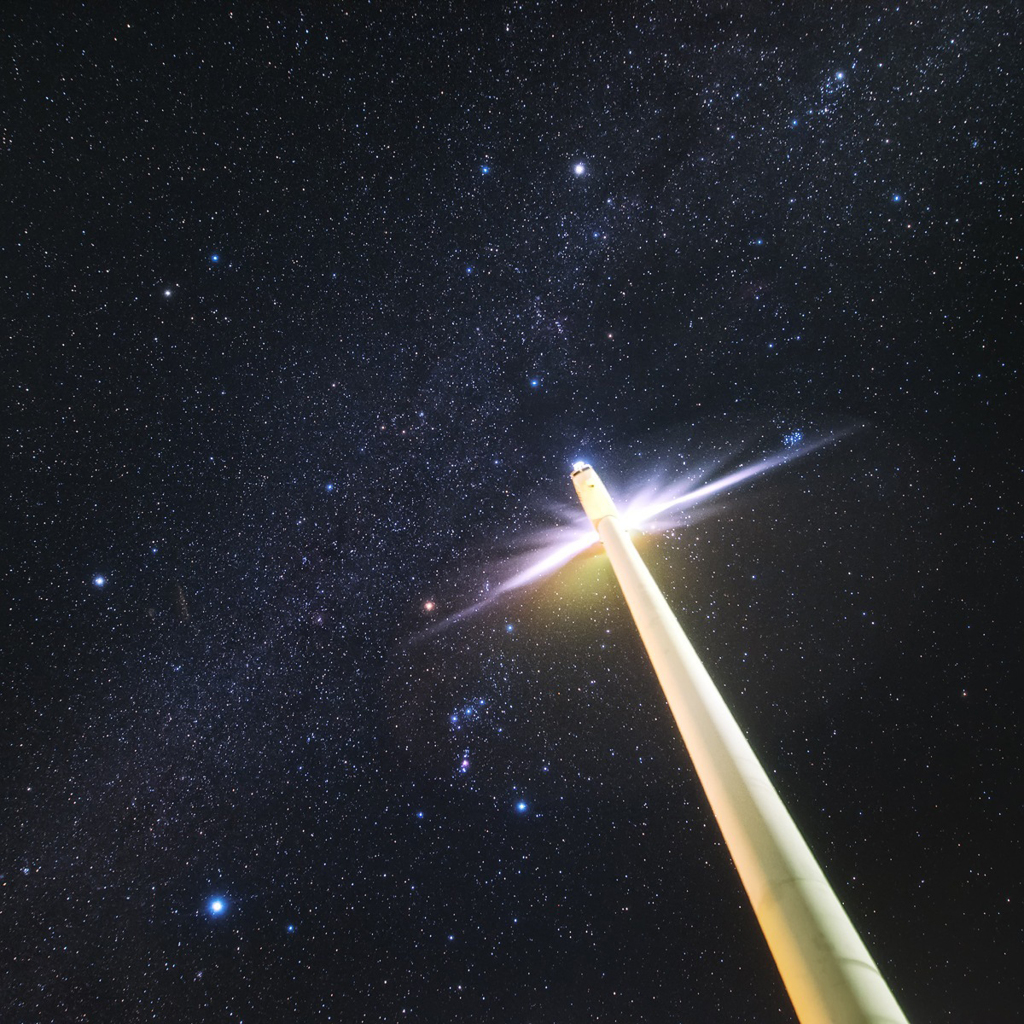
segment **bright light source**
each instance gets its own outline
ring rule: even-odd
[[[753,478],[811,452],[835,439],[838,435],[807,441],[801,431],[799,442],[793,437],[780,453],[703,484],[698,483],[708,472],[693,474],[668,487],[660,485],[642,491],[621,507],[620,517],[629,531],[658,532],[678,526],[683,521],[681,513],[688,512],[713,496],[729,490]],[[518,561],[518,569],[498,583],[486,585],[484,594],[477,602],[446,618],[418,635],[426,640],[456,623],[473,617],[510,592],[539,581],[598,543],[598,535],[588,520],[574,528],[558,527],[537,539],[546,541],[531,554]],[[574,473],[590,467],[581,459],[572,463]],[[514,632],[515,624],[506,622],[506,631]]]

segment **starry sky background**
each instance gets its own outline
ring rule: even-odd
[[[837,440],[725,496],[670,532],[637,541],[912,1021],[1012,1021],[1021,1006],[1019,350],[1021,9],[1014,4],[699,3],[454,5],[5,3],[3,80],[4,520],[2,1018],[12,1021],[794,1021],[791,1009],[608,568],[598,550],[436,635],[424,632],[501,582],[538,530],[579,519],[567,474],[574,458],[590,459],[616,495],[704,467],[716,474],[822,434]]]

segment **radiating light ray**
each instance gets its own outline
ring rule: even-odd
[[[659,532],[679,526],[679,512],[689,512],[709,499],[803,456],[837,439],[839,435],[832,435],[797,446],[791,447],[777,454],[736,470],[708,483],[700,483],[710,470],[698,471],[668,487],[658,484],[647,486],[621,507],[622,518],[627,528],[643,528],[648,532]],[[530,538],[534,544],[546,538],[547,542],[526,559],[526,564],[507,579],[488,590],[479,601],[437,623],[418,635],[416,639],[428,638],[456,623],[473,617],[508,593],[536,582],[549,575],[598,542],[596,533],[588,522],[585,528],[561,527],[550,528]]]
[[[506,594],[541,579],[567,563],[599,540],[589,525],[585,530],[578,530],[566,540],[566,535],[572,532],[568,529],[560,531],[561,543],[531,561],[520,571],[488,591],[480,601],[452,615],[421,633],[418,638],[432,636],[457,622],[473,617]]]
[[[623,518],[629,526],[636,527],[649,522],[667,511],[691,508],[712,496],[735,487],[744,482],[803,456],[823,446],[835,438],[830,437],[817,440],[801,446],[791,448],[749,466],[743,467],[716,480],[690,490],[688,481],[682,493],[670,493],[642,502],[632,502],[625,507]]]

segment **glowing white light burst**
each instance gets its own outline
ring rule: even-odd
[[[648,485],[621,506],[621,516],[628,529],[642,528],[647,532],[660,532],[680,526],[680,512],[688,512],[712,497],[727,491],[811,452],[835,440],[839,434],[795,446],[788,437],[785,451],[736,470],[708,483],[700,483],[714,467],[709,467],[667,487],[659,483]],[[550,530],[536,538],[542,544],[523,560],[523,567],[495,586],[489,586],[484,596],[476,603],[445,619],[419,635],[420,639],[431,636],[451,625],[474,616],[508,593],[541,580],[598,542],[596,533],[588,522],[585,527],[563,527]],[[574,469],[581,468],[585,463],[575,462]]]
[[[778,467],[827,444],[833,438],[827,438],[798,447],[788,448],[783,452],[728,474],[716,480],[692,489],[693,479],[656,495],[640,495],[627,504],[622,514],[627,526],[633,528],[643,525],[651,532],[658,532],[678,525],[678,521],[662,521],[659,517],[670,511],[680,511],[694,507],[714,495],[733,488],[744,482]]]
[[[492,604],[503,595],[537,581],[553,572],[570,561],[597,541],[596,535],[589,526],[585,531],[558,530],[563,542],[549,549],[542,549],[546,552],[528,563],[524,569],[489,590],[483,598],[473,605],[451,616],[425,632],[420,636],[430,636],[457,622],[474,616]]]

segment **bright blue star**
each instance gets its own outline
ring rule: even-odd
[[[489,165],[482,165],[480,169],[482,175],[486,175],[490,173],[491,169]]]
[[[524,801],[518,801],[515,806],[516,811],[520,813],[525,813],[528,809],[528,804]]]
[[[288,933],[294,933],[296,929],[294,924],[289,924],[286,929]]]
[[[576,176],[581,176],[585,174],[586,170],[586,166],[581,162],[576,164],[573,169]]]
[[[211,262],[216,263],[220,261],[220,255],[216,253],[212,253],[210,257]]]
[[[514,628],[515,628],[513,623],[506,623],[505,627],[505,631],[510,634],[514,632]]]
[[[215,897],[209,901],[208,907],[209,911],[212,916],[219,916],[223,914],[226,909],[226,904],[225,900],[219,897]]]
[[[105,577],[101,575],[97,575],[92,581],[95,586],[99,588],[104,587],[107,581]]]
[[[467,275],[471,275],[473,272],[473,267],[468,265],[465,269],[465,271]]]
[[[335,487],[334,483],[327,483],[325,486],[325,490],[329,493],[334,491]]]
[[[537,388],[540,384],[539,378],[531,378],[529,383],[532,388]]]
[[[836,80],[841,81],[845,79],[845,73],[842,71],[837,71],[835,75]]]
[[[895,194],[891,197],[893,202],[898,203],[902,201],[902,196],[899,194]]]

